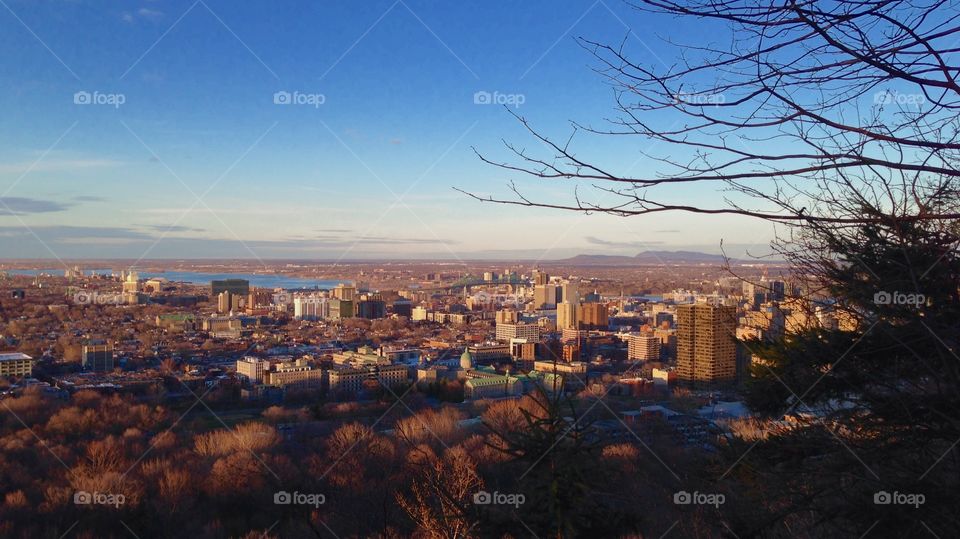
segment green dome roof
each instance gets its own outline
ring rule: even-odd
[[[473,359],[468,349],[465,349],[463,353],[460,357],[460,364],[461,368],[465,369],[469,369],[473,367]]]

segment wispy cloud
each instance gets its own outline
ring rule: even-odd
[[[164,13],[158,10],[142,7],[134,11],[125,11],[121,13],[120,17],[123,22],[131,24],[139,20],[145,20],[156,21],[161,19],[164,17]]]
[[[0,197],[0,215],[19,215],[41,213],[61,212],[68,209],[71,205],[53,201],[36,199],[24,197]]]
[[[589,243],[595,245],[612,248],[629,249],[644,248],[651,245],[663,244],[663,242],[654,240],[648,241],[613,241],[605,240],[591,236],[586,236],[584,239]]]
[[[123,162],[107,159],[45,159],[38,162],[29,161],[25,161],[10,163],[0,163],[0,175],[7,174],[22,174],[28,171],[33,172],[52,172],[73,171],[81,169],[102,168],[119,166]]]

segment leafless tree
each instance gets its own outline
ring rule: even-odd
[[[484,162],[534,178],[575,182],[573,202],[545,203],[510,184],[515,197],[499,198],[467,193],[483,201],[629,216],[675,211],[749,216],[784,224],[829,223],[847,225],[877,222],[957,219],[958,135],[960,25],[958,4],[951,1],[893,0],[826,2],[789,0],[782,2],[644,0],[632,5],[640,11],[676,17],[685,28],[697,28],[696,35],[728,35],[714,30],[729,27],[730,43],[668,43],[678,48],[676,64],[666,65],[647,54],[630,54],[631,37],[613,45],[581,38],[577,41],[600,63],[594,71],[613,87],[618,114],[602,129],[575,122],[569,138],[558,140],[537,130],[529,120],[512,113],[546,150],[540,153],[506,142],[515,159],[500,162],[478,152]],[[661,147],[664,153],[648,154],[657,164],[655,173],[634,177],[578,154],[573,145],[580,134],[614,137],[635,136],[638,148]],[[707,207],[675,202],[670,190],[682,185],[722,191],[725,203]]]

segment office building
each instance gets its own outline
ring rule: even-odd
[[[356,316],[360,318],[369,319],[378,319],[386,317],[386,306],[385,301],[373,299],[360,300],[356,305]]]
[[[580,303],[579,282],[573,281],[566,281],[561,286],[561,294],[560,301],[576,305]]]
[[[249,281],[244,279],[226,279],[222,280],[211,280],[211,296],[216,297],[223,292],[228,292],[232,295],[238,295],[244,297],[248,296],[250,292],[250,288]]]
[[[329,386],[330,392],[355,393],[361,390],[366,382],[376,382],[383,386],[396,387],[406,384],[409,380],[408,367],[404,365],[384,365],[376,367],[350,368],[336,368],[328,371]]]
[[[580,328],[591,330],[607,330],[609,326],[609,312],[606,304],[598,303],[587,303],[580,306],[578,316]]]
[[[0,353],[0,376],[13,377],[28,377],[32,375],[32,370],[33,360],[31,356],[17,352],[12,352],[8,353]]]
[[[682,382],[695,385],[705,385],[733,382],[736,377],[736,307],[718,306],[700,303],[677,306],[677,377]]]
[[[411,301],[406,299],[401,299],[393,302],[391,310],[394,315],[410,318],[412,315],[413,306]]]
[[[320,387],[323,379],[323,373],[321,369],[315,369],[308,364],[303,360],[297,360],[299,361],[278,365],[272,370],[266,372],[266,384],[269,385],[284,388],[293,388]]]
[[[345,319],[354,317],[354,309],[355,309],[353,301],[337,298],[329,299],[329,319],[336,320]]]
[[[556,308],[559,288],[553,284],[542,284],[534,286],[534,308],[539,309],[552,309]]]
[[[540,328],[537,324],[516,323],[512,324],[508,323],[498,323],[496,326],[496,340],[504,342],[509,342],[515,339],[520,339],[529,342],[539,342],[540,338]]]
[[[503,323],[506,324],[516,324],[519,320],[519,312],[515,310],[506,309],[504,310],[497,311],[495,320],[497,324]]]
[[[578,305],[574,303],[564,301],[557,305],[557,317],[556,326],[558,330],[573,329],[577,329],[578,325]]]
[[[674,322],[674,317],[673,313],[668,312],[664,311],[654,313],[654,323],[656,327],[664,327],[669,328],[673,326]]]
[[[90,340],[82,346],[81,362],[84,370],[98,372],[108,372],[114,370],[113,344],[103,340]]]
[[[237,361],[236,366],[237,374],[255,384],[264,382],[266,374],[270,367],[269,361],[251,356],[247,356]]]
[[[357,293],[356,287],[340,283],[331,292],[332,296],[337,299],[349,301],[353,301]]]
[[[424,321],[428,320],[429,312],[426,308],[421,306],[416,306],[418,307],[413,308],[411,314],[411,319],[414,321]]]

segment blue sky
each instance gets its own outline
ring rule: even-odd
[[[129,2],[1,0],[0,5],[0,191],[0,245],[5,257],[168,258],[212,257],[348,259],[378,257],[487,258],[491,257],[560,258],[578,253],[632,254],[645,249],[697,248],[716,252],[720,244],[763,246],[771,235],[768,227],[743,219],[663,215],[627,219],[481,204],[451,189],[506,196],[510,178],[542,201],[570,201],[573,187],[509,174],[479,162],[471,146],[495,158],[506,158],[501,138],[533,150],[537,145],[502,107],[474,103],[477,91],[523,101],[513,109],[549,135],[565,139],[571,119],[599,126],[614,113],[611,91],[591,69],[596,62],[573,41],[576,36],[616,43],[627,37],[627,47],[645,62],[670,62],[674,54],[657,35],[685,32],[674,20],[640,13],[619,2],[465,2],[416,0],[355,2],[263,2],[142,0]],[[613,170],[650,175],[654,165],[641,157],[644,141],[578,137],[578,151]],[[716,193],[690,190],[672,194],[689,202],[715,200]],[[274,104],[276,92],[287,92],[304,104]],[[87,97],[102,104],[76,104]]]

